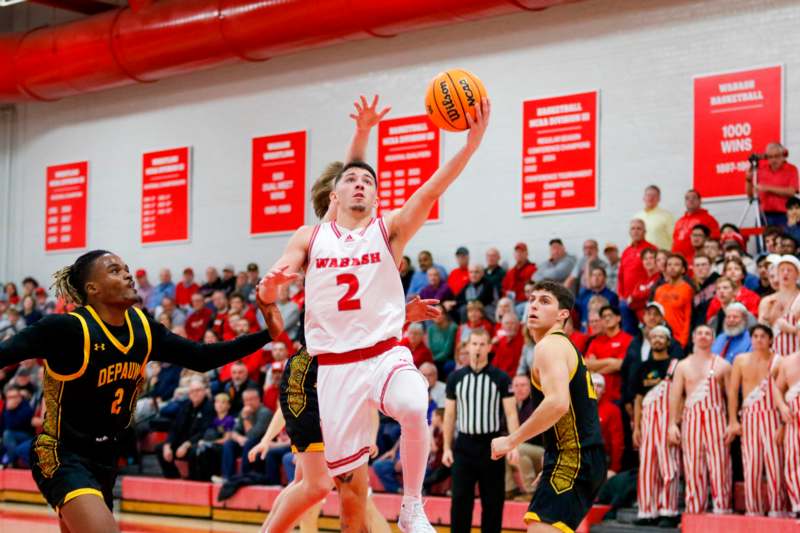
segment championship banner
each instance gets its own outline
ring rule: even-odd
[[[762,68],[718,74],[698,76],[694,78],[694,187],[705,198],[724,198],[739,197],[745,194],[745,171],[749,168],[748,158],[752,152],[763,152],[768,142],[781,141],[782,136],[783,82],[783,69],[781,65]]]
[[[190,173],[190,151],[189,146],[142,154],[142,168],[141,243],[146,244],[168,242],[185,241],[189,239],[189,195]]]
[[[521,208],[522,215],[535,215],[596,209],[598,205],[598,105],[598,91],[529,100],[523,103],[522,199]]]
[[[86,247],[88,172],[88,161],[70,163],[47,167],[46,178],[45,251],[50,251],[80,249]]]
[[[440,165],[440,140],[439,129],[432,124],[426,115],[413,116],[384,120],[379,123],[378,132],[378,160],[377,171],[378,175],[379,215],[403,206],[413,193],[430,178]],[[440,219],[439,204],[437,200],[428,215],[427,221],[436,221]]]
[[[306,131],[295,132],[256,138],[252,142],[251,235],[290,232],[304,224],[306,159]]]

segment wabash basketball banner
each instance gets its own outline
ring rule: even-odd
[[[440,140],[439,129],[424,115],[382,120],[378,128],[378,164],[377,168],[378,178],[379,212],[381,214],[403,206],[410,196],[438,169],[440,162]],[[428,221],[438,221],[440,217],[438,200],[428,215]]]
[[[190,173],[190,147],[182,147],[143,154],[142,182],[141,233],[141,242],[145,244],[162,242],[185,241],[189,239],[189,195]]]
[[[87,197],[88,185],[88,161],[83,161],[47,167],[46,186],[45,250],[50,251],[86,248]]]
[[[294,231],[304,223],[306,158],[306,131],[290,133],[254,138],[252,142],[252,185],[251,208],[251,234],[263,234]]]
[[[597,146],[598,132],[598,91],[530,100],[523,103],[522,203],[521,208],[523,215],[545,214],[559,212],[594,209],[598,206]]]
[[[767,143],[782,140],[782,106],[783,69],[781,65],[762,68],[694,77],[694,187],[706,198],[720,198],[742,196],[745,192],[744,173],[749,166],[748,158],[752,152],[763,152]]]

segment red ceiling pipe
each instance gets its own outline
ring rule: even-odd
[[[163,0],[158,2],[137,4],[137,9],[123,8],[53,27],[36,28],[27,32],[0,35],[0,103],[30,100],[50,101],[79,94],[139,83],[153,82],[163,78],[240,60],[259,61],[278,55],[367,37],[390,37],[402,32],[526,10],[537,10],[573,0],[325,0]]]

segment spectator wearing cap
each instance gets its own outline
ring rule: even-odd
[[[485,277],[493,286],[499,296],[502,292],[502,285],[506,272],[500,263],[501,257],[499,250],[496,248],[492,247],[486,250],[486,258]]]
[[[187,334],[187,338],[196,342],[201,342],[204,336],[205,331],[209,328],[212,322],[214,313],[204,304],[204,300],[201,293],[197,292],[191,296],[191,311],[186,319],[184,326]]]
[[[188,267],[183,270],[183,276],[181,282],[178,283],[175,288],[175,304],[182,308],[187,308],[191,306],[192,296],[199,291],[200,288],[194,280],[194,273],[192,268]]]
[[[752,350],[752,345],[749,331],[748,330],[748,312],[744,305],[738,302],[732,302],[724,310],[725,316],[723,326],[723,332],[715,338],[714,342],[711,349],[712,353],[724,358],[731,364],[738,355]]]
[[[425,362],[433,363],[433,356],[431,351],[424,342],[425,336],[424,326],[420,323],[412,323],[409,326],[405,336],[402,340],[400,344],[408,349],[412,355],[414,365],[418,368]]]
[[[561,283],[565,282],[574,268],[577,261],[575,257],[568,254],[561,238],[554,238],[549,241],[550,255],[549,259],[537,270],[532,279],[537,282],[547,279]]]
[[[757,183],[753,181],[753,170],[750,166],[745,174],[746,186],[746,194],[751,198],[757,193],[759,197],[760,208],[766,225],[773,226],[783,226],[787,223],[786,199],[796,195],[800,187],[797,168],[786,160],[788,153],[780,143],[772,142],[766,146],[766,161],[759,161]]]
[[[708,229],[707,238],[719,239],[720,233],[720,227],[718,221],[705,209],[700,206],[702,201],[699,191],[690,188],[684,195],[686,213],[676,221],[673,233],[673,239],[672,252],[681,253],[691,264],[693,256],[699,251],[692,234],[696,226],[700,225]]]
[[[706,323],[706,315],[707,309],[716,292],[716,281],[719,277],[719,274],[713,271],[711,261],[709,257],[703,253],[698,253],[693,260],[693,270],[692,281],[694,286],[695,292],[693,299],[693,304],[692,332],[696,326]]]
[[[537,269],[536,265],[528,260],[528,246],[523,242],[518,242],[514,248],[514,253],[515,263],[513,267],[509,268],[503,280],[502,289],[504,296],[512,296],[517,303],[524,301],[525,297],[524,292],[525,283],[531,280]]]
[[[47,290],[42,287],[39,287],[34,290],[34,299],[35,299],[37,308],[45,315],[53,314],[55,310],[55,301],[49,297]]]
[[[224,288],[222,281],[216,268],[212,266],[207,268],[205,272],[206,282],[200,287],[199,291],[205,299],[211,298],[213,293]]]
[[[672,246],[672,237],[675,224],[675,219],[673,214],[659,206],[661,192],[659,187],[655,185],[650,185],[645,189],[643,198],[644,206],[643,210],[634,215],[634,219],[641,219],[644,223],[649,241],[659,248],[669,250]]]
[[[231,264],[226,264],[223,269],[221,282],[222,284],[222,288],[228,295],[232,294],[235,290],[236,284],[236,276],[235,267]]]
[[[676,340],[684,347],[688,344],[691,324],[694,289],[684,278],[687,268],[686,258],[679,254],[672,254],[668,257],[665,275],[665,282],[655,289],[653,299],[664,307],[664,318],[669,325]]]
[[[492,308],[497,297],[497,293],[490,281],[486,279],[484,268],[480,264],[472,263],[468,267],[469,277],[468,282],[456,296],[456,315],[460,321],[466,320],[466,306],[468,302],[476,300],[481,301],[487,309]]]
[[[453,295],[459,294],[469,281],[469,252],[467,248],[463,246],[457,248],[455,255],[457,264],[457,266],[448,274],[447,283]]]
[[[586,366],[589,371],[603,374],[606,380],[606,393],[609,401],[618,401],[621,397],[621,378],[620,371],[628,348],[633,338],[620,328],[621,318],[619,310],[611,305],[605,305],[600,310],[599,314],[604,326],[604,333],[597,335],[589,344],[587,348]]]
[[[656,250],[651,248],[646,248],[641,251],[640,256],[646,275],[641,281],[633,290],[628,298],[627,305],[628,309],[635,314],[637,320],[641,321],[646,304],[651,300],[653,291],[664,279],[662,272],[658,267]]]
[[[152,310],[155,306],[149,307],[150,298],[154,289],[150,283],[145,269],[138,269],[135,273],[137,288],[137,293],[144,305],[148,310]]]
[[[599,257],[599,245],[597,241],[593,239],[586,239],[583,244],[583,255],[576,263],[568,278],[565,280],[564,285],[572,290],[577,294],[580,294],[580,289],[589,286],[590,267],[600,266],[607,270],[607,263]]]
[[[607,477],[609,478],[621,471],[624,448],[624,433],[621,409],[614,402],[604,401],[606,386],[606,381],[603,375],[598,373],[592,373],[591,377],[594,390],[598,399],[598,415],[607,461]]]
[[[647,234],[645,224],[643,220],[636,218],[629,223],[629,234],[632,242],[623,251],[620,261],[617,292],[621,300],[621,311],[623,319],[623,329],[629,332],[635,332],[638,324],[638,320],[634,312],[628,308],[631,295],[638,285],[646,282],[649,277],[643,265],[641,255],[643,249],[656,247],[645,239]]]
[[[607,265],[606,269],[607,275],[607,286],[613,291],[619,294],[618,285],[618,281],[621,258],[619,250],[616,244],[609,242],[605,244],[603,250]]]
[[[259,267],[256,263],[252,262],[247,265],[245,274],[246,278],[246,281],[239,291],[243,294],[247,302],[251,303],[255,303],[256,299],[255,291],[260,279]]]
[[[418,263],[419,269],[413,275],[410,282],[407,294],[409,300],[420,293],[425,286],[429,284],[428,275],[428,270],[433,267],[437,269],[441,280],[446,280],[448,276],[446,269],[442,266],[434,262],[431,252],[424,250],[418,254]]]
[[[586,331],[588,326],[588,303],[593,296],[601,296],[607,299],[609,304],[615,307],[619,307],[619,299],[617,295],[606,286],[606,273],[603,267],[598,264],[590,268],[590,274],[588,282],[588,286],[581,288],[576,301],[576,308],[579,314],[580,328],[582,331]]]

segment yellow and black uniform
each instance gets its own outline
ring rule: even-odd
[[[549,524],[565,532],[571,532],[576,529],[590,508],[600,487],[606,479],[607,472],[605,455],[598,413],[597,400],[589,373],[579,352],[565,334],[558,332],[551,334],[561,336],[572,345],[578,361],[569,381],[570,403],[567,413],[552,427],[544,433],[545,456],[541,477],[525,517],[525,522],[538,521]],[[532,378],[532,398],[536,408],[544,398],[540,385]]]
[[[281,410],[285,419],[287,433],[291,440],[293,452],[320,452],[324,450],[321,428],[317,392],[317,359],[309,355],[304,347],[288,359],[283,372],[280,385],[280,400]]]
[[[58,508],[77,496],[91,494],[102,497],[112,507],[112,489],[116,478],[117,440],[122,431],[131,424],[139,387],[144,380],[146,363],[150,360],[164,361],[202,372],[244,357],[270,341],[269,333],[265,331],[224,343],[203,345],[195,343],[172,333],[136,308],[127,309],[124,324],[120,326],[105,324],[92,307],[87,305],[67,315],[49,315],[0,345],[0,368],[31,358],[45,359],[44,390],[45,412],[42,432],[36,439],[31,452],[32,473],[41,492],[53,507]]]

